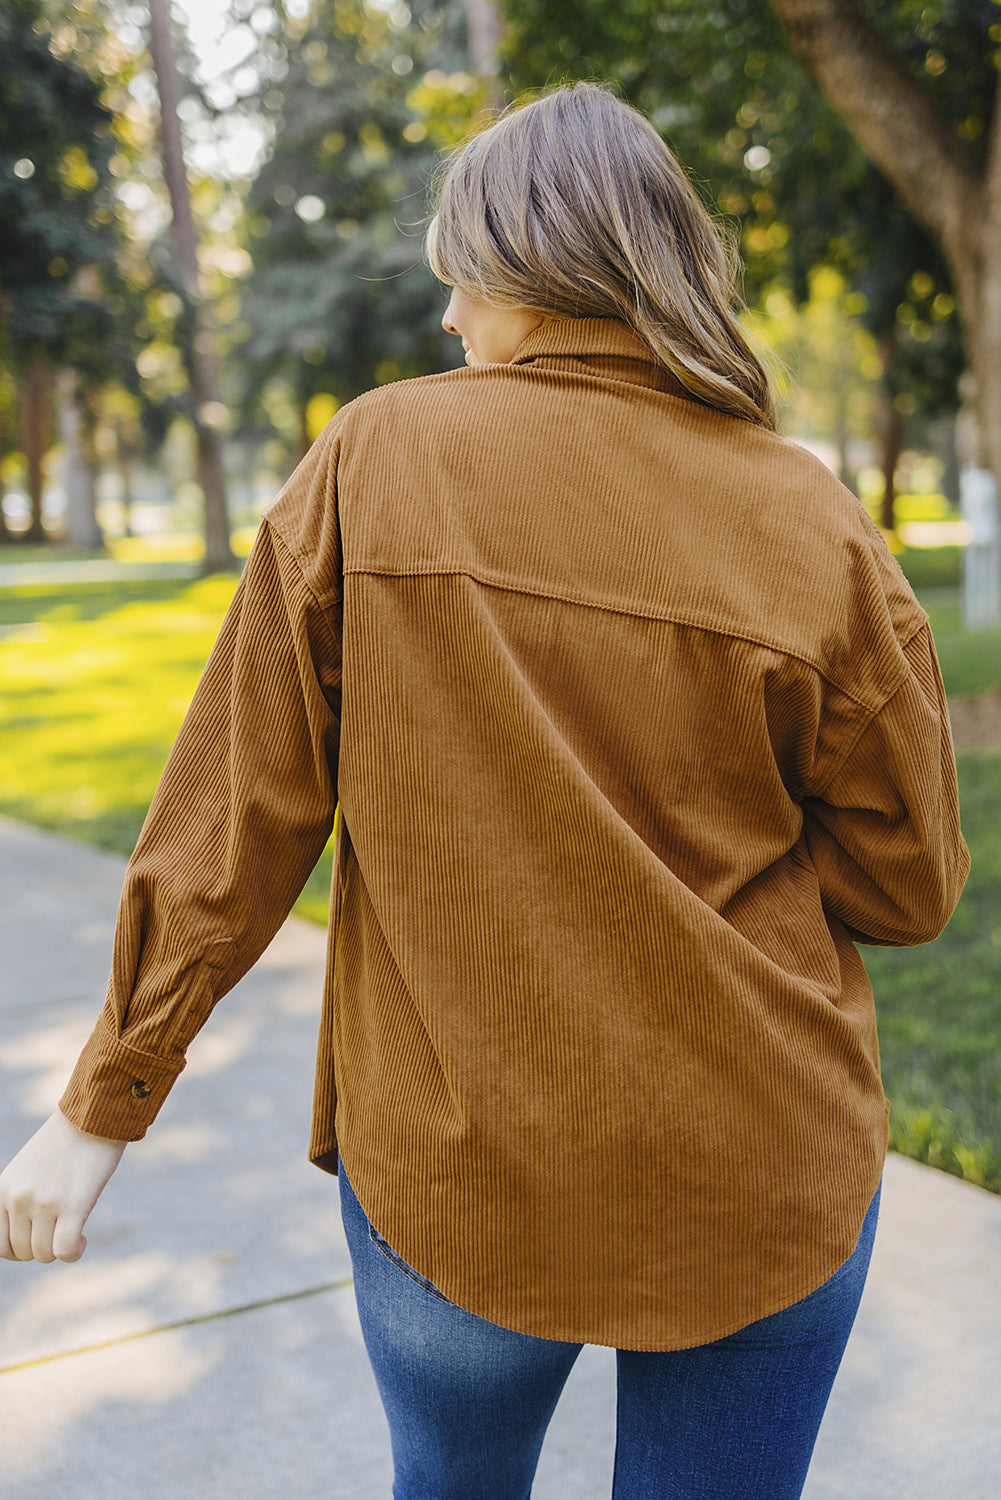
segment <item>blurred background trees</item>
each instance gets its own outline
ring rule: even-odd
[[[219,398],[219,381],[214,332],[209,306],[204,295],[198,256],[198,236],[192,213],[190,189],[179,115],[179,80],[171,31],[169,0],[149,0],[149,47],[159,106],[159,142],[163,175],[171,207],[171,237],[176,259],[175,288],[183,309],[179,325],[190,400],[189,415],[194,433],[198,482],[201,489],[206,569],[212,572],[235,564],[230,542],[222,432],[226,412]]]
[[[465,58],[458,13],[426,5],[377,10],[359,0],[318,0],[301,22],[276,20],[271,65],[254,99],[267,121],[274,147],[245,195],[246,243],[254,265],[244,287],[240,352],[245,378],[242,393],[243,420],[250,421],[272,381],[281,380],[293,406],[297,425],[297,457],[302,455],[334,407],[374,385],[443,367],[452,352],[440,327],[442,293],[420,257],[427,182],[436,146],[451,134],[438,108],[446,114],[457,90],[463,127],[483,95],[472,76],[458,71]]]
[[[964,363],[954,289],[944,254],[791,52],[775,7],[750,0],[713,0],[701,7],[684,0],[628,0],[609,8],[595,0],[507,0],[510,28],[502,57],[516,89],[545,85],[556,61],[561,76],[615,78],[628,100],[648,114],[690,170],[708,203],[739,227],[751,302],[760,303],[777,285],[803,307],[816,268],[836,269],[852,295],[845,309],[859,318],[876,343],[880,391],[869,411],[868,435],[874,443],[884,480],[881,520],[893,528],[894,476],[904,442],[959,406],[958,382]],[[993,0],[928,5],[899,0],[862,0],[841,8],[874,33],[964,150],[983,151],[997,89],[1001,13]],[[851,480],[844,429],[833,435],[841,452],[842,477]],[[945,452],[945,469],[955,470],[953,454]]]
[[[956,500],[955,417],[965,394],[988,435],[1001,350],[988,271],[1001,172],[997,95],[1001,10],[995,0],[716,0],[407,0],[231,0],[212,69],[187,35],[187,0],[173,0],[167,35],[177,60],[177,99],[161,105],[150,48],[149,5],[116,0],[0,0],[0,218],[0,475],[11,487],[0,537],[100,544],[99,513],[127,532],[136,494],[201,527],[206,568],[230,566],[229,525],[248,522],[340,404],[373,384],[458,365],[456,344],[438,326],[445,298],[421,259],[427,181],[438,152],[522,92],[583,76],[609,82],[650,117],[691,171],[700,193],[741,237],[752,322],[779,356],[786,431],[818,445],[892,530],[903,453],[930,453],[939,485]],[[876,79],[899,96],[939,175],[915,190],[905,131],[880,135],[865,113]],[[175,119],[174,163],[164,169],[162,117]],[[1000,469],[989,435],[981,451]]]
[[[979,461],[1001,474],[1001,223],[1001,112],[996,107],[1000,28],[995,0],[948,0],[927,9],[914,3],[873,5],[867,15],[849,0],[774,0],[793,49],[942,254],[954,286],[963,332],[978,434]]]
[[[42,501],[45,456],[55,437],[55,376],[60,368],[71,375],[63,384],[64,401],[72,412],[72,426],[63,425],[67,440],[79,448],[83,472],[93,474],[97,395],[106,369],[120,361],[123,376],[131,363],[114,329],[113,310],[124,294],[118,269],[122,235],[111,204],[110,160],[115,150],[113,113],[102,102],[101,89],[84,60],[44,27],[41,0],[4,0],[0,8],[0,159],[0,223],[0,356],[2,363],[0,450],[21,449],[31,516],[25,534],[30,540],[44,540]],[[91,56],[100,52],[110,69],[117,65],[112,39],[91,34]]]

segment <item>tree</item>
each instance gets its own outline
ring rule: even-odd
[[[508,0],[509,32],[502,51],[508,79],[516,90],[551,81],[555,57],[563,74],[607,78],[652,119],[692,173],[695,184],[710,204],[741,224],[749,296],[762,295],[780,277],[803,302],[813,267],[829,263],[865,298],[864,318],[885,352],[885,405],[912,404],[905,384],[919,369],[922,411],[955,410],[960,356],[950,276],[941,254],[791,54],[774,10],[749,0],[714,0],[700,7],[687,0],[627,0],[613,8],[588,0],[578,7],[565,0]],[[987,81],[973,69],[956,88],[955,108],[976,112]],[[884,466],[892,472],[893,428],[883,422]],[[914,285],[926,288],[914,306]],[[888,521],[893,495],[890,485],[886,503]],[[944,345],[953,358],[941,358]]]
[[[169,21],[169,0],[150,0],[150,47],[160,103],[163,168],[171,203],[174,241],[177,255],[178,286],[186,306],[185,330],[199,481],[204,500],[205,572],[216,572],[237,566],[230,545],[222,439],[219,430],[219,417],[223,410],[218,393],[218,378],[209,313],[201,292],[196,236],[177,107],[179,91]]]
[[[274,28],[258,65],[261,74],[255,104],[268,123],[271,148],[247,194],[247,246],[254,264],[241,307],[247,335],[238,352],[245,376],[245,424],[275,380],[289,387],[298,419],[298,451],[309,445],[313,399],[325,397],[341,403],[374,385],[451,364],[457,355],[440,326],[443,298],[421,257],[421,228],[435,147],[467,128],[475,110],[487,104],[491,80],[485,58],[483,78],[467,70],[466,24],[462,6],[398,5],[387,11],[359,0],[316,0],[307,16]]]
[[[472,70],[488,82],[488,102],[491,108],[502,108],[502,99],[499,74],[499,46],[503,32],[503,24],[496,0],[465,0],[467,26],[469,62]]]
[[[26,457],[32,518],[28,540],[46,541],[42,518],[45,456],[53,438],[55,367],[66,358],[79,322],[101,317],[99,301],[78,283],[81,270],[113,268],[118,246],[111,203],[112,179],[108,165],[115,148],[111,115],[100,100],[100,85],[70,52],[64,53],[54,42],[38,0],[0,0],[0,46],[5,62],[0,74],[0,218],[5,228],[0,240],[0,349],[11,370],[18,395],[20,445]]]
[[[984,459],[1001,479],[1001,220],[1001,112],[997,79],[1001,22],[992,0],[961,0],[945,0],[938,16],[911,4],[902,7],[925,45],[922,82],[913,61],[894,49],[879,22],[886,7],[875,7],[871,17],[851,0],[773,0],[792,47],[826,95],[945,256],[955,285],[974,387],[974,402]],[[979,33],[980,53],[969,61],[991,71],[975,110],[969,110],[965,90],[935,93],[934,80],[950,72],[948,53],[933,44],[929,18],[945,17],[953,37]],[[958,116],[953,106],[958,92],[963,104]]]
[[[141,57],[141,36],[134,27],[132,40],[104,0],[46,0],[44,14],[36,0],[0,0],[0,34],[10,66],[0,73],[0,207],[6,210],[0,257],[0,445],[10,450],[17,431],[25,458],[34,520],[28,539],[48,540],[40,522],[44,467],[55,431],[68,449],[65,475],[69,498],[63,539],[97,545],[101,539],[96,517],[98,437],[111,412],[133,457],[149,449],[138,428],[152,434],[162,422],[162,406],[137,369],[154,331],[148,317],[158,294],[167,288],[175,257],[142,242],[125,201],[149,194],[140,181],[154,134],[145,126],[145,112],[133,92]]]

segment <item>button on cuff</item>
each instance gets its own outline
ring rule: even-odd
[[[131,1087],[131,1093],[137,1098],[141,1099],[145,1098],[151,1093],[151,1089],[147,1082],[143,1080],[135,1080]]]

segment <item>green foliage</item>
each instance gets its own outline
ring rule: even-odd
[[[860,323],[858,294],[848,290],[841,275],[832,268],[820,266],[810,275],[808,300],[797,304],[786,287],[778,284],[767,290],[753,314],[752,325],[770,354],[780,362],[772,380],[778,399],[781,428],[801,440],[837,438],[840,449],[839,474],[845,484],[858,492],[858,478],[849,471],[849,444],[870,436],[883,368],[872,336]]]
[[[964,1110],[959,1116],[956,1111],[938,1104],[924,1108],[894,1097],[891,1107],[889,1145],[891,1150],[996,1192],[1001,1192],[1001,1152],[992,1140],[977,1140],[978,1124],[975,1111]],[[891,1088],[888,1080],[884,1075],[884,1088]]]
[[[281,78],[262,79],[260,97],[272,120],[273,148],[248,193],[248,248],[255,262],[241,310],[247,335],[238,353],[245,371],[245,418],[269,381],[279,375],[291,383],[300,408],[320,392],[344,401],[373,385],[457,363],[456,349],[439,326],[445,300],[421,256],[427,182],[438,132],[433,107],[468,120],[483,91],[468,74],[442,72],[454,54],[447,9],[399,5],[385,11],[359,0],[315,0],[303,27],[287,31]]]
[[[40,0],[0,0],[0,218],[5,230],[0,240],[0,285],[10,299],[7,333],[16,347],[38,340],[62,356],[70,345],[78,351],[107,331],[108,312],[91,288],[75,287],[72,278],[80,268],[114,264],[116,250],[110,199],[112,180],[108,165],[115,150],[111,113],[102,105],[100,84],[71,56],[54,50]]]
[[[51,366],[75,369],[83,440],[90,447],[103,410],[112,418],[119,452],[136,457],[146,449],[137,423],[155,426],[156,402],[147,399],[137,366],[148,336],[146,290],[157,283],[150,257],[132,243],[128,216],[118,193],[124,175],[134,167],[137,150],[129,86],[138,63],[114,29],[102,0],[0,0],[0,223],[0,405],[6,407],[8,432],[17,431],[14,411],[29,346],[41,344]]]
[[[611,8],[598,0],[507,0],[509,29],[503,57],[514,91],[587,76],[612,83],[653,121],[688,168],[708,203],[739,223],[752,299],[781,277],[800,301],[808,296],[810,272],[820,263],[836,267],[859,294],[864,322],[884,344],[889,393],[904,418],[920,418],[955,408],[962,357],[958,320],[944,259],[793,57],[772,6],[752,0],[716,0],[705,8],[684,0],[628,0]],[[933,7],[890,0],[864,0],[860,9],[973,150],[979,149],[998,81],[990,41],[998,19],[994,0],[956,0]]]

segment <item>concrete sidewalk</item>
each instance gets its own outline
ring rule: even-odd
[[[334,1180],[305,1160],[325,943],[322,931],[291,918],[254,970],[222,1002],[191,1047],[186,1068],[145,1140],[130,1146],[87,1223],[88,1250],[76,1265],[0,1262],[0,1496],[7,1500],[62,1494],[76,1500],[272,1500],[389,1500],[391,1471],[387,1432],[357,1325]],[[996,1500],[1001,1483],[1001,1198],[893,1155],[887,1163],[875,1251],[862,1305],[815,1452],[805,1500]],[[103,1000],[124,860],[0,819],[0,1170],[52,1111]],[[608,1500],[614,1433],[614,1353],[585,1349],[562,1398],[545,1444],[533,1500]]]

